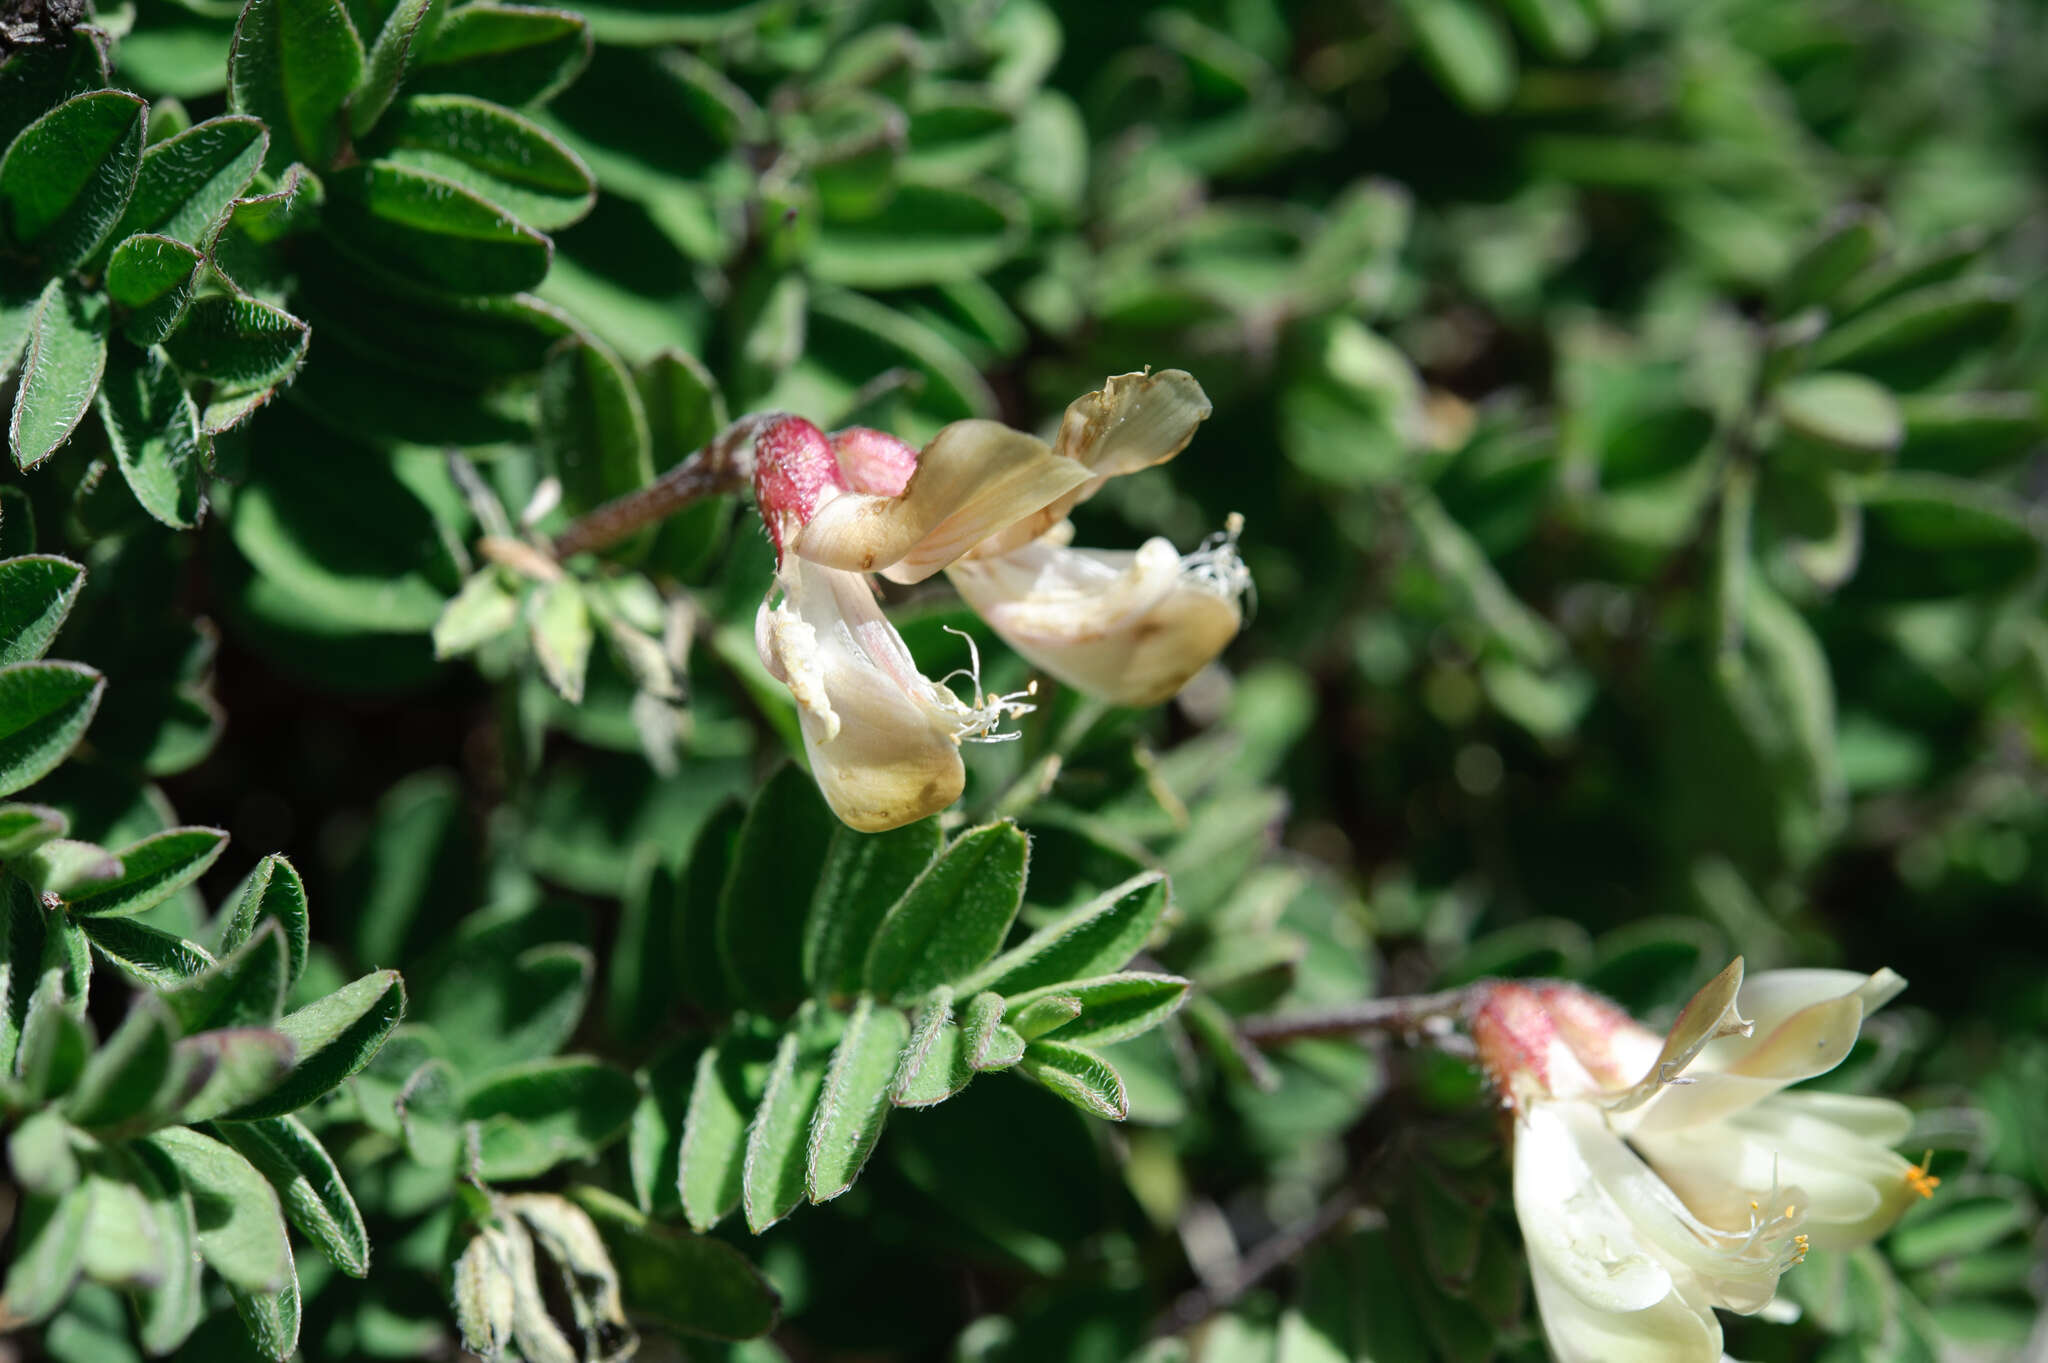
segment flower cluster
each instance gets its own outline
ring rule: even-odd
[[[1690,1001],[1668,1034],[1659,1038],[1609,1001],[1567,983],[1502,981],[1482,987],[1470,1021],[1481,1061],[1515,1118],[1513,1189],[1540,1313],[1557,1363],[1720,1363],[1723,1336],[1714,1308],[1754,1314],[1772,1300],[1780,1275],[1813,1248],[1849,1248],[1874,1240],[1937,1181],[1892,1151],[1911,1126],[1907,1108],[1888,1100],[1784,1089],[1835,1068],[1853,1046],[1864,1018],[1905,986],[1888,969],[1869,976],[1834,970],[1784,970],[1745,980],[1739,958]]]
[[[1022,695],[985,696],[972,669],[969,699],[924,676],[878,604],[868,573],[912,584],[943,571],[997,634],[1048,675],[1119,705],[1148,705],[1171,697],[1220,652],[1241,626],[1239,599],[1250,582],[1234,548],[1234,530],[1183,556],[1162,538],[1127,553],[1074,549],[1067,514],[1109,479],[1164,462],[1183,450],[1212,408],[1197,382],[1182,370],[1120,375],[1071,405],[1052,444],[987,419],[954,422],[919,450],[883,432],[859,427],[828,434],[798,417],[778,418],[756,440],[753,476],[757,505],[777,554],[776,593],[757,616],[756,641],[763,662],[794,696],[813,773],[834,813],[855,829],[881,832],[951,805],[964,788],[960,742],[1001,738],[1000,722],[1031,707]]]

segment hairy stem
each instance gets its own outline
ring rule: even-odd
[[[1362,1032],[1414,1033],[1445,1024],[1465,1011],[1474,992],[1471,985],[1436,993],[1373,999],[1320,1010],[1247,1018],[1238,1025],[1242,1036],[1257,1045],[1271,1045],[1302,1038],[1339,1036]]]
[[[605,549],[708,496],[738,490],[752,478],[752,444],[756,436],[784,413],[761,413],[740,418],[650,484],[597,507],[575,520],[552,544],[556,560]]]

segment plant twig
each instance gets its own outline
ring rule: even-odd
[[[760,413],[738,419],[651,484],[596,507],[577,519],[553,541],[553,553],[558,560],[607,548],[705,497],[739,489],[752,478],[752,441],[767,425],[783,417],[784,413]]]
[[[1232,1272],[1209,1284],[1192,1288],[1183,1294],[1155,1321],[1154,1337],[1179,1335],[1227,1309],[1268,1275],[1285,1266],[1349,1217],[1360,1205],[1360,1196],[1352,1187],[1339,1188],[1313,1214],[1278,1231],[1242,1257]]]
[[[1238,1024],[1241,1035],[1256,1045],[1271,1045],[1302,1038],[1339,1036],[1368,1031],[1414,1033],[1441,1025],[1465,1011],[1473,994],[1471,985],[1436,993],[1366,1000],[1325,1009],[1248,1018]]]

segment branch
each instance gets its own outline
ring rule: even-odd
[[[1239,1032],[1256,1045],[1272,1045],[1295,1039],[1340,1036],[1369,1031],[1408,1033],[1447,1030],[1448,1021],[1464,1013],[1474,993],[1471,985],[1437,993],[1372,999],[1321,1010],[1248,1018],[1239,1023]]]
[[[1262,1279],[1294,1260],[1315,1242],[1345,1221],[1362,1203],[1357,1191],[1346,1186],[1333,1193],[1312,1215],[1278,1231],[1243,1256],[1232,1273],[1211,1284],[1192,1288],[1180,1295],[1155,1323],[1153,1337],[1179,1335],[1231,1306]]]
[[[556,560],[607,548],[706,497],[740,489],[752,478],[752,444],[756,436],[784,413],[760,413],[738,419],[651,484],[596,507],[577,519],[552,543]]]

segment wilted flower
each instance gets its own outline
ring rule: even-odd
[[[1043,670],[1078,689],[1119,704],[1143,706],[1169,699],[1220,652],[1241,626],[1240,600],[1250,577],[1235,551],[1237,522],[1184,558],[1163,538],[1153,538],[1134,552],[1073,549],[1067,513],[1111,477],[1136,472],[1174,458],[1213,409],[1198,383],[1183,370],[1118,375],[1068,407],[1053,449],[1089,474],[1085,482],[954,562],[947,573],[963,596],[1012,647]]]
[[[1739,959],[1692,999],[1667,1035],[1659,1038],[1606,999],[1564,983],[1500,983],[1484,987],[1471,1021],[1481,1060],[1515,1115],[1514,1196],[1547,1337],[1559,1363],[1719,1363],[1722,1333],[1713,1308],[1753,1314],[1772,1300],[1779,1276],[1812,1246],[1847,1247],[1869,1242],[1895,1222],[1913,1197],[1929,1195],[1935,1180],[1888,1149],[1911,1124],[1906,1108],[1878,1099],[1779,1091],[1834,1068],[1849,1053],[1865,1016],[1905,986],[1896,974],[1808,970],[1768,972],[1745,984]]]
[[[1020,695],[983,696],[976,664],[966,671],[974,695],[967,701],[924,676],[877,602],[867,572],[912,584],[947,568],[964,597],[1021,653],[1054,677],[1113,701],[1139,706],[1169,698],[1220,652],[1240,626],[1239,598],[1250,583],[1235,550],[1236,523],[1186,557],[1161,538],[1130,552],[1072,550],[1066,513],[1109,478],[1163,462],[1182,450],[1211,409],[1198,384],[1182,370],[1120,376],[1070,406],[1054,444],[988,420],[955,421],[919,450],[883,432],[857,427],[827,436],[810,422],[787,416],[767,424],[756,443],[753,475],[757,504],[777,553],[780,600],[759,610],[755,636],[762,661],[796,698],[808,756],[825,798],[843,821],[867,832],[892,828],[943,809],[963,791],[962,740],[1000,738],[999,721],[1031,708]]]
[[[949,451],[962,441],[992,449],[1001,493],[978,492],[955,473],[955,457],[947,454],[899,480],[901,459],[879,432],[842,432],[847,472],[823,433],[807,421],[789,417],[769,428],[758,441],[755,474],[757,500],[778,554],[779,604],[762,603],[756,619],[756,643],[764,665],[792,691],[813,775],[839,819],[862,832],[887,830],[939,811],[957,799],[965,785],[959,742],[988,735],[1003,717],[1030,708],[1018,697],[977,697],[972,705],[922,675],[902,638],[885,617],[863,572],[816,562],[803,548],[820,546],[839,564],[920,551],[965,527],[986,527],[982,518],[1030,478],[1029,460],[1007,458],[1014,446],[998,437],[958,436]],[[902,497],[860,491],[893,483]],[[846,506],[852,513],[827,522],[821,512]],[[928,490],[917,501],[904,487],[911,482]],[[858,547],[861,526],[873,531],[864,551]],[[1039,485],[1056,490],[1065,480],[1051,477]]]

